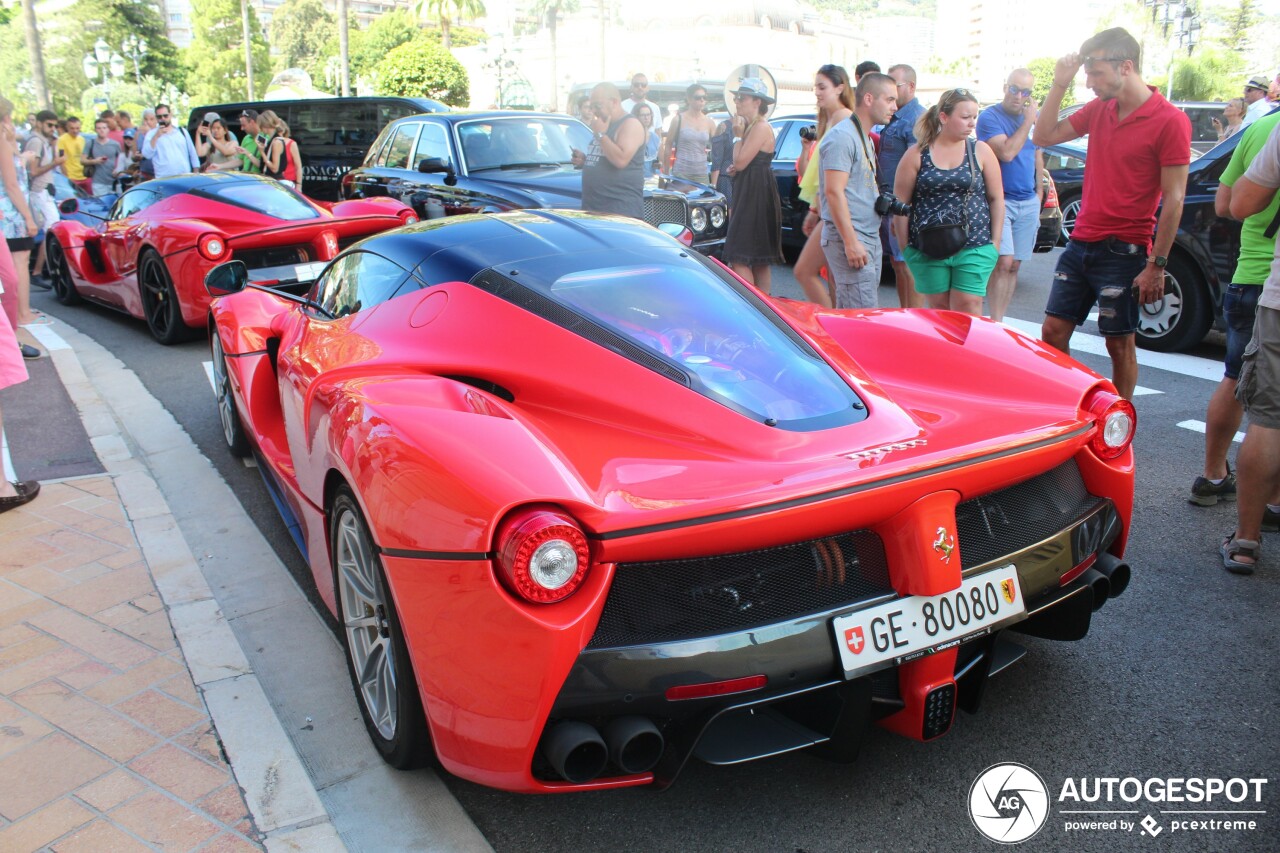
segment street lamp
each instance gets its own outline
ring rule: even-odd
[[[146,40],[139,37],[135,34],[131,34],[124,39],[122,46],[122,52],[124,56],[132,60],[135,72],[135,81],[140,87],[140,60],[148,53],[148,46]]]
[[[512,59],[508,59],[504,33],[494,33],[482,46],[483,53],[491,58],[489,62],[485,63],[485,67],[494,69],[498,79],[498,86],[497,109],[504,109],[504,94],[505,90],[504,75],[515,67],[515,63]]]
[[[93,47],[93,52],[84,56],[83,61],[83,69],[87,78],[92,82],[101,71],[101,84],[105,85],[111,67],[112,51],[110,45],[102,38],[98,38]],[[123,73],[123,64],[119,74]]]

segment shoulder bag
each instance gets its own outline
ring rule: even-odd
[[[962,200],[961,209],[961,222],[955,223],[942,222],[920,227],[918,231],[918,249],[933,259],[946,259],[956,254],[963,249],[968,240],[968,218],[967,207],[977,181],[977,175],[974,160],[974,148],[972,140],[966,140],[966,158],[970,166],[971,178],[970,185]]]

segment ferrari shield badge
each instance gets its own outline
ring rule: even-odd
[[[938,527],[936,534],[937,538],[934,542],[932,547],[940,556],[943,562],[949,564],[950,559],[955,546],[955,537],[947,535],[946,527]]]

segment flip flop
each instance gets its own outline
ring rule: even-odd
[[[1256,541],[1237,538],[1233,532],[1228,534],[1220,549],[1225,568],[1232,573],[1246,575],[1253,573],[1260,555],[1260,544]],[[1237,555],[1251,558],[1253,562],[1246,563],[1236,559]]]
[[[20,326],[27,327],[41,325],[48,325],[52,323],[52,320],[49,316],[41,314],[37,314],[36,319],[29,322],[20,324]]]
[[[16,496],[0,498],[0,513],[19,507],[33,500],[38,494],[40,490],[40,484],[38,480],[14,482],[13,484],[17,492]]]

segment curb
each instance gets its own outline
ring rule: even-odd
[[[118,384],[126,373],[140,386],[138,379],[121,366],[119,376],[90,378],[75,350],[56,329],[61,327],[80,335],[58,320],[53,325],[28,328],[49,354],[101,463],[114,481],[196,687],[201,694],[233,772],[268,851],[346,851],[303,764],[281,724],[224,615],[145,459],[157,451],[172,451],[190,440],[167,412],[153,421],[164,435],[159,448],[138,449],[124,422],[142,406],[160,407],[149,394],[113,395],[109,404],[97,390]]]

